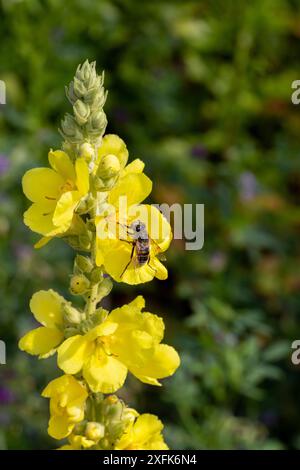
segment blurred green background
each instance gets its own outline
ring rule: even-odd
[[[129,379],[121,395],[140,411],[158,414],[165,423],[165,435],[170,447],[177,449],[259,449],[300,448],[299,368],[291,364],[291,342],[300,337],[300,249],[300,108],[291,103],[291,82],[300,78],[300,6],[298,0],[196,0],[192,1],[84,0],[0,0],[0,77],[7,85],[7,104],[0,107],[0,336],[7,343],[7,365],[0,365],[0,448],[5,449],[44,449],[57,447],[57,442],[47,437],[48,403],[39,394],[48,381],[59,374],[54,361],[38,361],[17,350],[19,336],[34,325],[27,305],[34,290],[52,288],[67,296],[73,253],[62,241],[55,241],[39,252],[32,249],[37,237],[22,224],[22,214],[28,204],[21,190],[21,176],[28,168],[47,164],[48,148],[59,148],[61,140],[57,130],[61,117],[69,109],[63,86],[70,81],[78,64],[87,59],[97,61],[99,71],[106,70],[108,132],[119,134],[127,143],[131,158],[141,157],[146,163],[146,172],[154,181],[153,203],[205,203],[205,245],[201,251],[185,251],[183,241],[174,241],[168,254],[169,280],[131,287],[121,284],[116,286],[108,301],[112,307],[130,301],[138,292],[144,295],[150,310],[164,317],[167,325],[167,341],[177,347],[182,357],[181,369],[159,389]]]

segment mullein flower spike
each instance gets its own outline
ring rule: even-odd
[[[137,284],[167,277],[167,269],[158,258],[168,247],[172,238],[171,226],[156,208],[141,204],[152,190],[152,182],[143,172],[145,163],[137,159],[128,164],[129,154],[124,141],[116,135],[104,135],[107,121],[103,108],[107,95],[103,87],[104,75],[99,76],[96,71],[96,64],[87,62],[78,67],[74,78],[65,91],[73,109],[73,115],[67,114],[61,124],[61,133],[64,139],[61,150],[50,150],[48,158],[51,167],[37,168],[27,171],[22,179],[23,191],[32,204],[24,214],[24,222],[31,230],[43,236],[35,245],[38,249],[56,237],[61,238],[78,252],[75,257],[69,288],[71,294],[84,297],[84,308],[80,309],[53,290],[42,290],[33,294],[29,306],[35,318],[41,325],[25,334],[19,341],[19,349],[43,359],[57,353],[57,364],[63,374],[50,382],[42,392],[42,396],[50,399],[49,435],[56,439],[68,438],[61,450],[83,449],[108,450],[140,449],[153,450],[168,449],[162,434],[163,425],[155,415],[141,414],[125,405],[114,393],[122,387],[129,372],[144,384],[161,385],[159,380],[172,375],[181,362],[174,348],[163,343],[164,329],[163,319],[144,310],[145,302],[141,295],[130,303],[109,312],[100,305],[101,300],[111,292],[113,281],[131,284]]]

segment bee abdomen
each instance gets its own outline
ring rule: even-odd
[[[146,263],[148,261],[149,257],[149,246],[138,246],[137,254],[137,258],[140,265],[142,265]]]

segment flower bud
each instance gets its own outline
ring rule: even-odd
[[[79,80],[75,75],[72,85],[73,91],[77,98],[77,99],[80,98],[84,97],[87,91],[86,88],[81,80]]]
[[[75,335],[79,333],[78,329],[74,327],[66,327],[64,330],[64,334],[65,338],[68,338]]]
[[[93,283],[97,283],[101,281],[103,277],[103,272],[101,268],[99,267],[95,267],[92,272],[90,278]]]
[[[83,140],[83,136],[74,118],[74,117],[69,114],[66,114],[62,122],[61,123],[61,130],[59,130],[62,135],[65,139],[71,143],[78,143]]]
[[[74,119],[70,114],[66,114],[64,118],[61,123],[63,133],[67,136],[74,136],[75,132],[76,123],[75,123]]]
[[[72,276],[70,283],[70,290],[72,294],[77,295],[85,294],[88,290],[90,286],[90,283],[88,279],[82,274],[78,274],[80,275],[76,275]]]
[[[101,178],[99,178],[95,175],[91,175],[92,177],[92,184],[95,190],[96,189],[98,191],[103,191],[107,188],[106,187],[104,183]]]
[[[124,406],[120,400],[119,400],[116,402],[111,404],[107,404],[106,415],[112,421],[117,421],[121,420],[122,413],[124,408]]]
[[[103,135],[107,124],[107,121],[106,116],[103,110],[101,109],[100,109],[92,113],[91,118],[88,124],[87,125],[87,129],[90,133],[99,135]]]
[[[93,159],[94,153],[94,149],[92,145],[87,142],[84,142],[80,147],[80,156],[85,159],[88,163]]]
[[[77,254],[75,260],[75,265],[80,271],[90,273],[93,268],[93,264],[90,258],[86,257],[82,255]]]
[[[90,109],[88,105],[84,103],[80,100],[77,100],[73,107],[74,114],[77,122],[80,126],[84,125],[87,121],[89,117],[90,113]]]
[[[108,311],[101,307],[99,307],[95,312],[92,317],[93,323],[95,325],[101,324],[106,319],[108,315]]]
[[[76,208],[76,210],[75,212],[80,215],[85,214],[89,211],[89,202],[87,197],[83,197],[85,198],[82,198]]]
[[[79,249],[90,249],[91,243],[90,236],[88,235],[81,235],[78,237],[79,241]]]
[[[105,433],[105,429],[104,425],[96,422],[88,422],[86,427],[85,434],[87,438],[96,442],[100,439],[104,437]]]
[[[112,289],[113,285],[113,284],[110,278],[109,277],[105,277],[99,285],[97,294],[98,302],[108,295]]]
[[[100,443],[101,449],[106,450],[106,449],[110,449],[111,447],[110,448],[111,444],[110,442],[107,438],[103,438]]]
[[[117,175],[120,172],[121,168],[119,159],[114,155],[112,154],[108,154],[103,157],[100,162],[97,171],[97,176],[104,179],[110,178]]]
[[[75,308],[69,303],[66,303],[63,308],[64,312],[64,317],[67,322],[73,324],[78,324],[81,322],[82,318],[82,316],[79,311]]]
[[[105,92],[103,87],[101,87],[100,82],[100,77],[97,78],[99,78],[93,87],[89,89],[85,95],[85,102],[89,104],[91,107],[91,109],[95,110],[103,107],[104,106],[107,94]]]

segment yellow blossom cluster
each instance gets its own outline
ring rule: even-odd
[[[157,208],[142,203],[152,191],[152,182],[144,173],[144,163],[137,159],[128,164],[128,150],[123,140],[115,134],[104,135],[106,119],[103,109],[106,97],[103,87],[103,76],[97,76],[94,63],[85,62],[78,70],[67,91],[67,95],[73,107],[74,116],[67,115],[62,123],[63,146],[61,150],[50,151],[48,156],[50,167],[29,169],[22,180],[24,194],[33,203],[24,214],[24,223],[33,231],[43,236],[35,245],[38,249],[55,237],[61,238],[77,251],[70,283],[70,293],[84,297],[84,307],[80,309],[53,290],[42,290],[33,294],[30,303],[31,312],[40,326],[26,333],[19,341],[19,349],[43,359],[57,353],[57,365],[63,374],[50,382],[42,392],[42,396],[50,399],[49,435],[58,440],[67,438],[69,442],[59,449],[131,450],[138,449],[167,449],[162,434],[163,425],[155,415],[139,414],[124,404],[115,394],[123,385],[129,372],[144,384],[161,385],[159,380],[172,375],[179,366],[180,360],[174,348],[162,342],[164,335],[164,320],[153,313],[145,311],[145,302],[142,296],[109,312],[101,304],[102,299],[111,292],[112,280],[129,284],[138,284],[150,281],[155,277],[162,280],[167,278],[167,270],[161,261],[161,255],[169,246],[172,236],[170,225]]]

